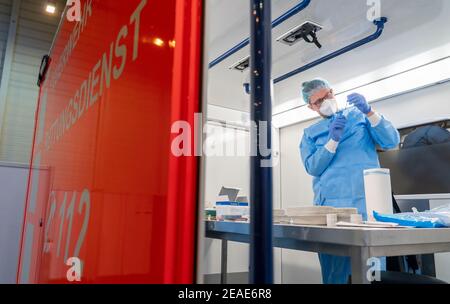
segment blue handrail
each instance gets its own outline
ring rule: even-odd
[[[300,12],[306,8],[310,4],[311,0],[304,0],[272,22],[272,28],[276,27]],[[250,44],[250,38],[247,38],[214,60],[208,65],[210,69],[245,47]]]
[[[278,83],[287,79],[302,72],[303,72],[323,63],[341,55],[361,46],[366,44],[379,38],[383,32],[385,24],[388,20],[386,17],[382,17],[382,18],[375,20],[374,23],[377,27],[376,32],[371,35],[356,42],[341,49],[323,57],[317,60],[299,68],[292,71],[279,77],[274,80],[274,83]]]

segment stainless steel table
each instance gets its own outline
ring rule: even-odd
[[[450,229],[424,229],[402,228],[389,229],[373,228],[332,228],[317,226],[273,225],[274,247],[304,251],[325,253],[340,256],[347,256],[351,257],[352,273],[352,284],[370,284],[367,274],[371,266],[367,262],[370,257],[396,256],[450,252]],[[249,233],[250,227],[248,223],[225,222],[206,221],[206,237],[209,238],[222,240],[221,263],[221,282],[226,284],[227,262],[227,242],[231,241],[243,243],[249,243]]]

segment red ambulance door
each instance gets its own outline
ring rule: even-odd
[[[64,18],[51,51],[51,62],[40,92],[22,241],[18,279],[18,283],[194,283],[197,215],[197,177],[198,159],[194,156],[178,156],[173,153],[172,143],[177,134],[170,133],[175,122],[185,121],[194,129],[194,114],[200,111],[202,28],[202,0],[136,0],[118,1],[84,0],[81,4],[81,21],[74,21]],[[76,10],[69,10],[70,16],[76,17]]]

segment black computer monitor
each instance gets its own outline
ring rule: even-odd
[[[392,189],[395,195],[433,194],[439,194],[450,193],[450,143],[438,144],[384,152],[379,153],[381,167],[390,169],[391,173],[391,177]]]

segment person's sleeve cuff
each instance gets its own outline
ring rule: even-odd
[[[339,142],[335,141],[332,139],[330,139],[326,145],[325,146],[325,147],[330,153],[335,154],[337,150],[337,148],[339,144]]]
[[[376,127],[381,123],[382,119],[381,115],[375,112],[372,116],[368,117],[368,119],[372,127]]]

